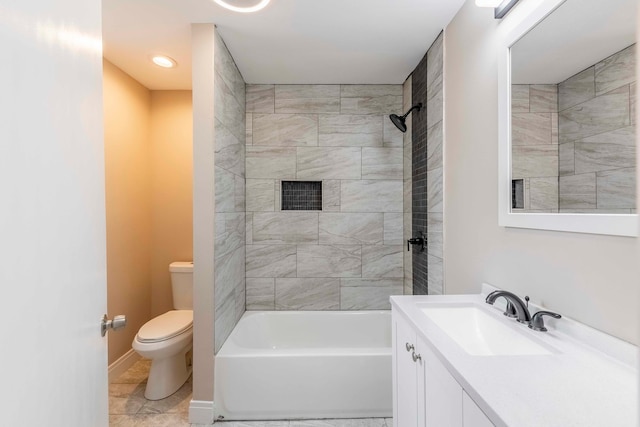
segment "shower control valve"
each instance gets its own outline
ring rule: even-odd
[[[424,251],[426,247],[426,237],[425,239],[424,234],[421,230],[418,237],[414,237],[407,240],[407,251],[410,251],[410,246],[413,245],[420,245],[421,251]]]

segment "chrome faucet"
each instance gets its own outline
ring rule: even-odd
[[[486,303],[493,305],[496,299],[503,296],[507,301],[507,310],[504,314],[509,317],[516,317],[519,323],[531,323],[531,316],[527,306],[518,296],[510,292],[501,290],[497,290],[490,293],[486,298]],[[515,316],[512,315],[515,308]]]

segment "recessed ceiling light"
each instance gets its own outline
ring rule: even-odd
[[[475,2],[476,6],[481,7],[490,7],[495,8],[499,6],[502,2],[504,0],[475,0]]]
[[[266,7],[270,0],[212,0],[217,4],[225,8],[236,12],[240,12],[245,13],[258,11]]]
[[[177,62],[173,59],[167,56],[161,55],[154,55],[151,59],[154,64],[161,67],[166,68],[173,68],[177,66]]]

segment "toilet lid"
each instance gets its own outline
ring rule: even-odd
[[[193,310],[172,310],[152,319],[143,325],[138,332],[137,337],[140,342],[155,342],[167,340],[176,336],[191,328],[193,323]]]

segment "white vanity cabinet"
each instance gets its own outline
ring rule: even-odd
[[[392,314],[393,334],[393,372],[394,402],[393,411],[394,427],[489,427],[493,425],[472,400],[430,349],[411,324],[394,310]]]

